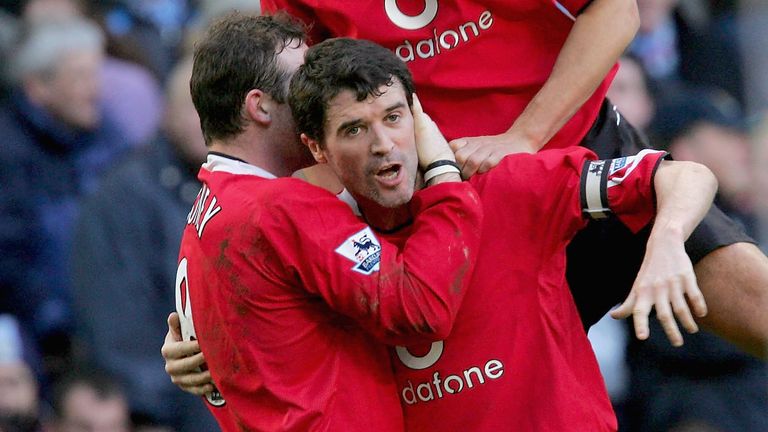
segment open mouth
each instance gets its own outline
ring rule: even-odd
[[[391,163],[382,166],[376,173],[376,177],[378,181],[384,184],[389,186],[393,186],[399,183],[401,175],[402,169],[402,165],[399,163]]]

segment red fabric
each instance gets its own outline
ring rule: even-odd
[[[258,176],[206,170],[204,165],[199,177],[205,186],[188,219],[181,246],[180,262],[188,265],[178,296],[189,290],[189,304],[178,305],[187,321],[194,317],[194,329],[217,386],[227,403],[221,408],[211,407],[224,430],[339,431],[402,431],[402,416],[386,347],[365,332],[364,328],[391,342],[433,340],[449,333],[465,288],[479,246],[481,210],[476,195],[468,183],[441,184],[417,193],[411,205],[418,231],[406,239],[402,250],[373,234],[365,240],[355,237],[360,245],[380,244],[380,250],[360,247],[359,260],[335,251],[342,246],[356,250],[348,239],[367,228],[337,197],[297,179],[268,180]],[[379,261],[379,270],[358,267]]]
[[[434,18],[418,29],[408,30],[396,25],[385,10],[385,1],[357,2],[342,0],[262,0],[263,11],[285,10],[310,25],[313,42],[319,42],[328,37],[342,36],[369,39],[393,50],[406,60],[414,76],[417,91],[425,109],[436,122],[448,139],[498,134],[507,130],[550,75],[557,56],[574,22],[550,0],[482,0],[454,2],[440,1]],[[616,70],[616,65],[593,95],[544,148],[562,148],[578,144],[592,125]],[[399,0],[393,3],[403,15],[418,16],[432,0]],[[560,1],[566,9],[575,13],[588,2],[583,0]],[[390,10],[395,20],[403,24],[406,20]]]
[[[510,430],[544,432],[617,430],[616,421],[595,358],[583,329],[565,278],[565,247],[575,233],[586,224],[580,205],[580,174],[585,161],[594,155],[584,148],[544,151],[537,154],[508,156],[494,170],[470,179],[484,205],[484,217],[481,253],[467,293],[451,334],[440,344],[432,346],[436,361],[421,360],[421,366],[414,357],[429,357],[430,344],[418,344],[393,355],[399,396],[403,405],[407,431],[458,431],[491,432]],[[627,178],[610,189],[609,198],[615,211],[631,213],[637,223],[647,223],[653,214],[653,200],[648,196],[652,174],[663,153],[657,152],[639,160]]]

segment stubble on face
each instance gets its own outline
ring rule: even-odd
[[[416,175],[418,164],[413,133],[413,120],[401,85],[396,82],[389,86],[382,86],[380,96],[371,96],[360,102],[352,91],[343,91],[329,103],[326,125],[326,139],[324,145],[324,152],[329,162],[346,187],[362,207],[396,208],[409,203],[415,189]]]

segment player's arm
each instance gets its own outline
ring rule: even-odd
[[[711,205],[717,188],[717,182],[711,171],[702,165],[690,162],[662,161],[652,179],[657,203],[656,212],[642,265],[629,295],[619,308],[611,312],[612,317],[619,319],[632,315],[636,334],[639,339],[646,339],[648,335],[648,315],[653,307],[668,338],[674,346],[683,345],[683,339],[676,322],[675,316],[690,334],[699,330],[691,313],[699,317],[706,315],[706,304],[697,284],[691,261],[685,251],[684,243],[702,219]],[[630,227],[640,227],[643,219],[634,219],[627,222]]]
[[[281,201],[270,213],[282,221],[283,232],[267,238],[278,256],[300,280],[304,288],[323,297],[332,308],[355,319],[370,331],[388,342],[403,343],[442,339],[449,333],[466,288],[479,247],[482,208],[477,195],[471,185],[462,183],[447,142],[415,98],[413,112],[418,158],[423,169],[437,161],[446,162],[426,171],[429,186],[415,193],[408,206],[414,218],[408,237],[396,246],[351,215],[348,206],[329,194],[322,204],[317,197],[306,199],[310,192],[292,192],[292,200],[299,208],[293,208]],[[311,252],[313,256],[303,256],[303,251]]]
[[[639,17],[635,0],[593,0],[582,12],[575,16],[575,22],[567,39],[559,54],[550,77],[507,131],[501,135],[462,138],[452,141],[451,145],[456,153],[457,160],[462,166],[466,178],[477,172],[484,172],[494,166],[509,152],[535,152],[542,148],[560,129],[595,91],[633,38],[639,25]]]

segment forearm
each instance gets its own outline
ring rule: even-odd
[[[556,61],[552,73],[544,85],[513,124],[508,133],[518,136],[527,141],[536,150],[542,148],[573,115],[595,91],[635,35],[639,24],[637,6],[634,0],[595,0],[586,10],[579,15]]]
[[[666,236],[679,237],[680,241],[685,241],[701,221],[710,207],[717,189],[717,180],[710,170],[703,165],[691,162],[672,161],[663,161],[659,167],[654,178],[654,185],[657,202],[657,214],[650,237]]]
[[[690,258],[685,254],[684,242],[702,219],[711,205],[717,186],[716,179],[709,169],[697,163],[661,161],[653,180],[657,203],[657,214],[648,241],[644,258],[631,292],[623,304],[610,314],[615,318],[627,318],[631,313],[637,337],[642,340],[648,337],[648,315],[653,307],[672,345],[679,346],[683,344],[683,338],[678,328],[675,317],[690,334],[699,330],[693,316],[701,317],[707,314],[707,306],[697,284]]]

